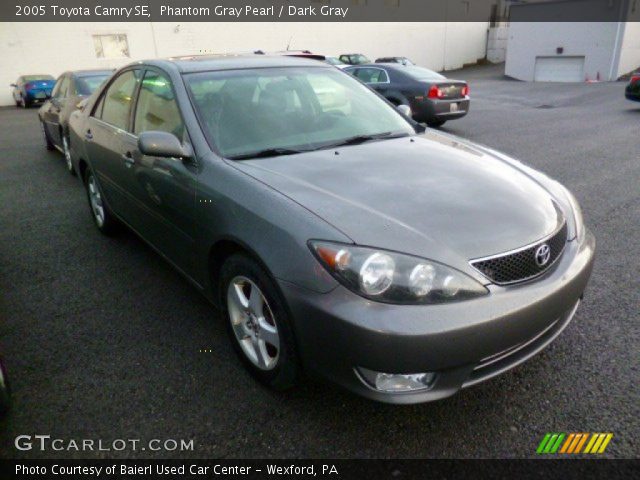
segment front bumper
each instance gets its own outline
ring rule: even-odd
[[[462,388],[486,380],[523,362],[547,346],[570,322],[589,279],[594,261],[595,239],[588,231],[580,244],[577,240],[568,243],[560,260],[544,275],[531,282],[505,287],[489,285],[490,294],[477,299],[449,304],[422,306],[388,305],[369,301],[340,286],[326,294],[313,293],[283,281],[278,282],[294,317],[294,327],[302,360],[307,371],[323,376],[365,397],[390,403],[415,403],[435,400],[450,396]],[[388,373],[408,373],[437,372],[437,376],[430,390],[402,393],[379,392],[365,384],[356,372],[357,367]]]

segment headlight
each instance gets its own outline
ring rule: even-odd
[[[584,224],[582,212],[581,208],[577,200],[573,194],[565,187],[563,187],[565,194],[573,212],[576,238],[581,241],[584,235]]]
[[[366,298],[380,302],[398,304],[430,304],[464,300],[488,294],[488,290],[483,285],[460,271],[430,260],[388,251],[322,241],[309,241],[311,250],[332,275],[341,283],[354,292]]]

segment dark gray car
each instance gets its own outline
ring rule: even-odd
[[[57,79],[50,98],[45,102],[38,112],[44,137],[45,145],[48,150],[58,149],[64,154],[67,168],[71,174],[75,174],[71,160],[69,145],[68,126],[69,117],[73,111],[77,109],[80,102],[92,93],[112,74],[114,70],[83,70],[65,72]]]
[[[305,59],[261,56],[142,61],[122,69],[71,118],[72,158],[86,186],[93,219],[101,232],[112,233],[122,223],[133,229],[223,311],[232,341],[245,365],[261,381],[277,389],[294,385],[303,372],[321,375],[369,398],[394,403],[411,403],[439,399],[512,368],[546,347],[571,321],[591,273],[595,241],[583,224],[580,209],[570,192],[555,181],[495,151],[416,125],[353,77],[325,64]]]

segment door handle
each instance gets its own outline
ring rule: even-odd
[[[125,164],[128,168],[132,167],[135,163],[135,161],[133,157],[132,156],[131,152],[125,152],[127,153],[121,155],[125,163]]]
[[[92,130],[87,130],[85,134],[85,138],[88,140],[92,140],[93,139],[93,135],[91,131]]]

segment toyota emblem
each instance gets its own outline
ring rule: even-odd
[[[535,258],[536,264],[540,267],[544,267],[550,261],[551,251],[549,245],[545,243],[545,244],[540,245],[537,249],[535,253]]]

